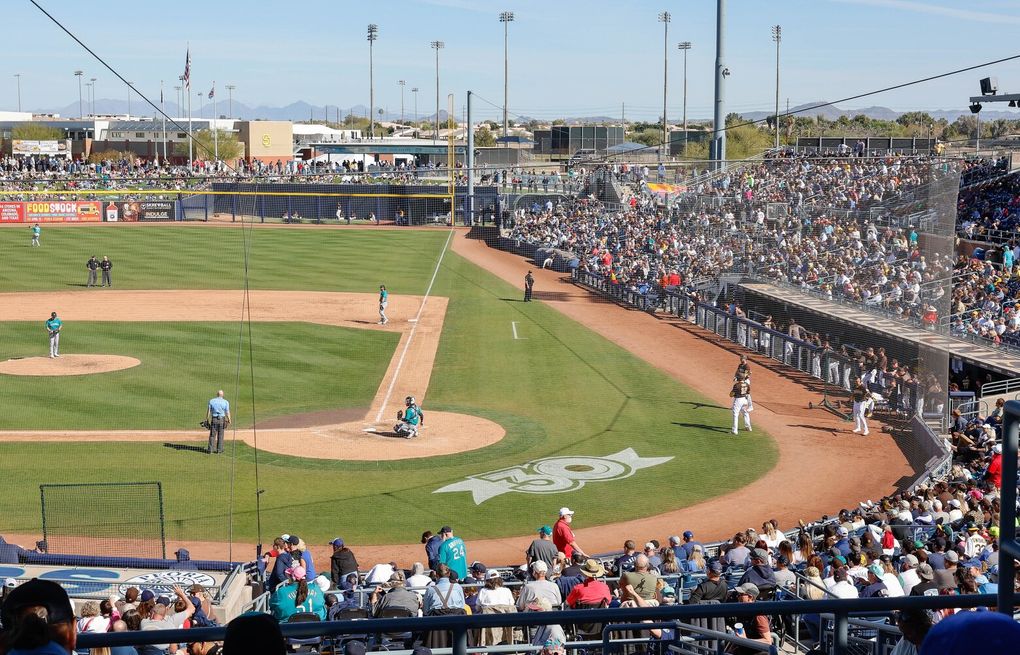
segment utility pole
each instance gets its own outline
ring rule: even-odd
[[[126,82],[127,86],[127,117],[130,117],[131,113],[131,96],[132,82]]]
[[[233,119],[232,102],[232,92],[236,89],[236,85],[229,84],[225,86],[228,91],[228,110],[229,118]]]
[[[406,82],[405,80],[398,80],[398,84],[401,90],[401,117],[400,121],[403,126],[404,123],[404,93]]]
[[[79,118],[84,118],[83,114],[82,93],[82,79],[83,74],[84,74],[82,70],[75,70],[74,75],[78,78],[79,96]]]
[[[20,81],[21,73],[17,73],[13,75],[17,81],[17,89],[18,107],[18,111],[20,112],[22,111],[21,96],[21,92]]]
[[[373,46],[374,42],[378,37],[378,26],[375,24],[369,24],[367,28],[367,37],[370,47],[370,105],[369,109],[370,121],[370,138],[374,140],[374,81],[373,58]]]
[[[98,78],[90,78],[90,83],[91,107],[90,112],[92,116],[96,116],[95,97],[95,84]]]
[[[726,0],[717,0],[717,28],[715,74],[714,123],[711,157],[717,164],[717,168],[721,169],[725,168],[726,150],[725,117],[725,79],[730,73],[725,64],[725,16]]]
[[[503,131],[504,145],[509,148],[508,135],[508,29],[509,23],[514,21],[514,13],[510,11],[500,12],[499,19],[504,25],[504,94],[503,117]]]
[[[430,46],[435,50],[436,56],[436,104],[435,127],[434,142],[438,142],[439,132],[439,110],[440,88],[439,59],[439,51],[445,47],[444,41],[437,41],[430,42]]]
[[[780,144],[779,100],[780,96],[780,47],[782,36],[782,30],[781,25],[775,25],[771,28],[772,38],[776,45],[776,76],[775,99],[775,149],[779,150]]]
[[[692,43],[688,41],[678,43],[678,48],[684,53],[683,76],[683,119],[684,141],[684,155],[686,156],[688,141],[687,103],[687,59],[688,51],[692,48]]]
[[[411,91],[413,95],[414,101],[414,122],[416,125],[418,121],[417,100],[417,96],[419,91],[419,87],[412,87]],[[415,124],[415,131],[416,133],[418,128]]]
[[[668,140],[667,101],[668,75],[668,26],[671,20],[671,14],[667,10],[658,14],[658,20],[664,24],[664,66],[663,89],[662,139],[662,144],[660,148],[659,159],[661,162],[668,151],[669,144]]]

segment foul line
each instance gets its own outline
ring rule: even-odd
[[[451,229],[440,255],[418,311],[414,319],[408,319],[412,326],[398,361],[397,365],[375,419],[376,424],[382,420],[383,414],[391,396],[410,345],[412,341],[432,288],[450,242],[455,231]]]
[[[511,321],[511,323],[513,335],[514,340],[521,340],[522,338],[518,336],[517,327],[517,321]]]

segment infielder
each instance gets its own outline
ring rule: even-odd
[[[741,413],[743,413],[745,426],[748,432],[752,431],[749,409],[750,403],[750,385],[747,380],[739,380],[733,384],[730,395],[733,400],[732,404],[733,420],[732,434],[738,434],[738,420]]]
[[[62,321],[58,317],[56,312],[51,312],[50,318],[45,322],[45,326],[48,332],[49,336],[50,351],[49,358],[55,358],[60,357],[59,352],[59,348],[60,332],[62,328]]]
[[[388,292],[386,289],[385,285],[380,285],[379,304],[380,325],[384,325],[388,323],[388,318],[385,313],[388,305]]]
[[[424,422],[424,416],[421,410],[417,405],[414,396],[406,396],[405,401],[406,409],[398,411],[397,416],[398,422],[394,427],[394,432],[398,435],[410,439],[418,436],[418,431]]]
[[[854,433],[861,433],[865,436],[869,435],[866,413],[872,401],[870,392],[865,385],[862,379],[858,377],[852,392],[853,406],[853,414],[855,425]]]

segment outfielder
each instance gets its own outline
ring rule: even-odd
[[[854,433],[861,433],[865,436],[869,436],[869,431],[866,414],[873,402],[869,391],[861,378],[857,378],[852,394],[853,404],[853,414],[855,425]]]
[[[31,229],[31,236],[32,234],[31,245],[33,247],[39,247],[40,243],[41,229],[38,223],[35,223]]]
[[[388,294],[385,285],[380,285],[379,304],[380,325],[384,325],[388,323],[388,318],[385,313],[388,305]]]
[[[53,358],[59,357],[59,346],[60,332],[62,328],[62,321],[58,317],[56,312],[51,312],[51,317],[45,322],[45,326],[49,335],[50,353],[48,357]]]
[[[733,399],[732,405],[733,419],[732,435],[738,434],[738,422],[740,414],[743,413],[745,426],[748,432],[752,431],[749,409],[750,405],[750,385],[747,380],[739,380],[734,383],[729,396]]]
[[[421,410],[417,405],[414,396],[406,396],[405,401],[406,409],[398,411],[397,416],[398,422],[394,427],[394,432],[399,436],[403,436],[408,439],[417,437],[419,428],[424,425],[424,416]]]

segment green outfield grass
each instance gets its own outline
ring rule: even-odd
[[[520,304],[518,290],[448,251],[432,292],[451,299],[425,409],[458,411],[488,417],[506,428],[507,438],[488,448],[440,458],[386,462],[335,462],[272,454],[238,444],[235,458],[211,457],[190,450],[143,443],[63,444],[0,443],[0,533],[39,529],[38,484],[58,482],[163,480],[167,509],[167,534],[172,539],[226,540],[232,514],[234,539],[255,539],[256,457],[263,536],[296,531],[310,544],[341,534],[352,543],[414,542],[422,530],[450,523],[469,539],[528,533],[549,520],[562,504],[575,508],[589,525],[653,515],[743,487],[773,466],[778,453],[770,438],[760,432],[735,438],[727,433],[731,413],[542,303]],[[303,275],[283,275],[287,270],[255,262],[253,288],[367,290],[380,281],[405,293],[422,293],[448,233],[298,229],[254,231],[253,249],[278,262],[299,261]],[[8,290],[64,288],[52,279],[75,273],[90,249],[78,242],[104,242],[112,252],[141,248],[157,239],[168,253],[153,254],[158,260],[188,260],[178,279],[171,281],[141,267],[137,284],[124,271],[125,286],[162,288],[203,286],[230,287],[237,264],[234,255],[219,257],[218,239],[238,239],[240,231],[198,227],[43,229],[44,248],[79,250],[66,264],[41,265],[29,276],[25,269],[40,252],[16,246],[8,249],[17,276],[0,279]],[[643,457],[674,457],[667,463],[641,470],[623,480],[589,483],[582,489],[548,495],[505,493],[476,506],[469,493],[434,493],[437,489],[467,477],[552,456],[604,457],[630,447]],[[322,380],[312,369],[330,366],[307,349],[308,358],[293,363],[288,345],[281,345],[270,362],[259,348],[255,364]],[[361,344],[363,376],[393,353],[393,342]],[[282,382],[271,398],[259,394],[259,404],[277,402],[275,412],[291,411],[296,402]],[[232,373],[237,335],[220,358]],[[160,393],[166,378],[151,380],[141,398]],[[13,230],[0,230],[0,246],[11,242]],[[95,394],[103,393],[102,376],[95,376]],[[513,339],[511,321],[516,322],[519,339]],[[50,380],[57,387],[76,381]],[[205,381],[196,396],[207,397]],[[313,388],[322,382],[300,380]]]
[[[63,353],[117,354],[135,357],[143,363],[133,368],[101,374],[61,378],[0,375],[0,397],[5,399],[6,411],[0,414],[0,429],[195,429],[205,413],[205,402],[221,388],[235,401],[233,415],[238,428],[251,425],[251,405],[237,400],[251,398],[251,382],[246,329],[241,349],[241,377],[237,376],[239,325],[225,322],[204,323],[68,322],[61,343]],[[252,323],[257,419],[335,408],[368,408],[400,337],[395,333],[299,323]],[[39,323],[11,322],[5,324],[5,338],[0,347],[0,360],[15,356],[44,355],[49,344]]]

